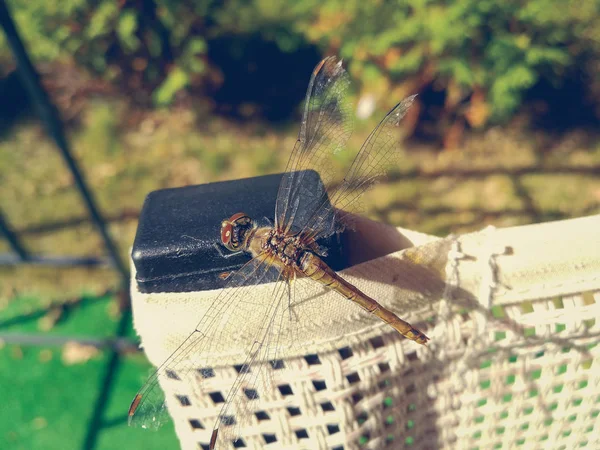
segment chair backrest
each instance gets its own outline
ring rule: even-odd
[[[326,449],[469,448],[600,448],[597,425],[600,408],[600,323],[600,216],[503,229],[488,228],[480,232],[440,239],[400,229],[416,246],[348,269],[341,274],[354,285],[421,329],[432,339],[426,347],[409,341],[355,308],[338,295],[304,281],[299,285],[287,323],[302,323],[280,337],[281,354],[264,353],[276,363],[244,368],[245,356],[235,351],[247,343],[248,333],[221,336],[223,353],[197,356],[202,365],[176,379],[160,379],[183,449],[208,448],[212,428],[231,387],[241,371],[260,369],[255,392],[237,401],[230,413],[242,439],[228,448]],[[151,363],[159,366],[194,328],[218,292],[142,294],[132,287],[135,325]],[[273,285],[247,287],[250,298],[270,301]],[[236,317],[241,329],[247,317]]]

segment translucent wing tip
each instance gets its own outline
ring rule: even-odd
[[[401,106],[403,106],[405,110],[409,108],[414,102],[418,94],[414,94],[410,96],[405,98],[405,99],[398,103],[399,104],[395,107],[397,108]]]
[[[213,430],[210,441],[209,446],[209,450],[214,450],[218,436],[218,428],[217,428]]]
[[[313,71],[313,76],[317,74],[321,69],[325,63],[326,63],[329,58],[324,58],[326,59],[321,60],[315,67]]]
[[[324,58],[321,63],[334,63],[338,60],[337,56],[333,55]],[[339,62],[341,63],[341,59]]]
[[[388,114],[388,118],[391,114],[391,117],[393,125],[399,125],[400,122],[414,102],[418,94],[414,94],[399,102]]]
[[[313,71],[313,75],[318,74],[322,69],[326,75],[333,76],[337,75],[340,71],[344,71],[343,64],[343,59],[339,59],[335,56],[329,56],[320,61],[317,65]]]
[[[137,393],[130,406],[128,412],[128,425],[134,427],[139,427],[145,429],[158,429],[168,418],[168,414],[164,400],[164,396],[161,389],[152,389],[150,390],[143,390]]]
[[[131,426],[132,424],[133,417],[142,399],[142,395],[138,393],[134,398],[129,408],[128,415],[128,425]]]

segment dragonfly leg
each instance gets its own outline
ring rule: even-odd
[[[297,272],[293,271],[291,273],[291,277],[287,278],[288,282],[287,281],[288,295],[288,308],[289,321],[292,322],[292,297],[295,293],[296,292],[292,290],[293,286],[293,285],[296,281],[296,273]]]
[[[267,217],[263,217],[263,218],[270,226],[270,227],[274,228],[275,226],[274,221]]]
[[[224,252],[220,245],[217,243],[213,243],[213,245],[221,257],[225,258],[229,258],[239,254],[244,252],[242,251],[232,252],[228,250],[226,251],[228,252]]]

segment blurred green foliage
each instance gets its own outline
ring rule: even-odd
[[[416,91],[431,83],[446,93],[445,109],[462,113],[473,127],[505,119],[520,107],[523,94],[543,77],[557,86],[577,69],[587,75],[586,84],[597,84],[592,65],[600,56],[600,0],[405,0],[365,2],[361,0],[232,0],[225,2],[202,0],[183,2],[172,0],[138,1],[32,0],[10,0],[9,4],[33,56],[37,61],[73,58],[81,65],[115,82],[125,81],[128,88],[149,90],[156,105],[168,104],[180,90],[203,81],[208,66],[207,51],[210,40],[219,36],[259,34],[263,39],[276,42],[283,52],[292,52],[305,43],[316,45],[325,53],[338,53],[349,61],[350,72],[359,82],[381,97],[395,98],[409,90]],[[0,62],[11,56],[0,40]],[[590,86],[588,91],[600,93],[598,86]]]

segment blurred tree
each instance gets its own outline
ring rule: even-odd
[[[176,92],[190,83],[191,77],[203,71],[205,65],[204,56],[206,45],[200,33],[190,31],[192,24],[202,21],[204,11],[191,15],[187,8],[179,10],[175,1],[158,6],[153,0],[101,0],[90,2],[84,0],[14,1],[8,2],[30,52],[36,62],[55,61],[73,61],[90,72],[103,76],[130,93],[132,99],[143,103],[150,98],[147,94],[153,92],[156,103],[168,103]],[[10,59],[8,48],[0,44],[0,62],[7,63]]]
[[[259,36],[265,42],[274,42],[283,53],[292,53],[308,45],[316,45],[326,54],[338,53],[348,61],[350,73],[358,80],[361,90],[379,100],[383,107],[410,92],[430,90],[443,93],[440,114],[435,120],[447,125],[459,123],[477,128],[506,120],[518,110],[526,93],[541,82],[560,87],[578,69],[586,81],[582,94],[600,105],[600,87],[594,72],[600,54],[600,0],[395,0],[367,2],[360,0],[231,0],[224,2],[201,0],[182,2],[171,0],[95,0],[10,0],[9,4],[36,61],[73,58],[82,66],[124,87],[136,101],[152,98],[155,104],[168,104],[184,88],[202,86],[208,80],[219,80],[207,70],[213,62],[207,55],[211,44],[225,37]],[[0,62],[8,58],[7,50],[0,45]]]

